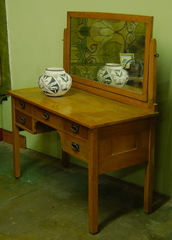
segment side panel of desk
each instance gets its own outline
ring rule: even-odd
[[[142,120],[133,121],[106,127],[99,129],[99,174],[107,173],[108,172],[127,167],[148,161],[149,143],[150,119],[140,119]]]

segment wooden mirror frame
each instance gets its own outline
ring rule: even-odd
[[[156,91],[155,74],[155,68],[156,64],[155,60],[156,48],[156,43],[155,39],[152,39],[153,17],[147,16],[134,15],[124,14],[108,13],[90,12],[67,12],[67,29],[64,30],[64,67],[65,71],[71,75],[73,82],[73,87],[96,94],[102,96],[115,100],[146,109],[153,111],[156,111],[155,96]],[[135,22],[140,22],[146,24],[145,51],[144,58],[144,73],[142,93],[138,93],[120,88],[110,86],[91,80],[90,80],[73,75],[70,74],[71,45],[71,44],[71,18],[91,18],[98,19],[113,20]]]

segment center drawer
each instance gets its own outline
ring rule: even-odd
[[[52,127],[58,130],[58,129],[62,129],[62,119],[63,121],[62,117],[58,116],[43,109],[37,107],[33,107],[33,116],[35,120],[36,118],[36,120],[46,124],[47,125]]]

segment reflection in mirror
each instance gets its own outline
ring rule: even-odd
[[[142,93],[143,82],[144,64],[145,43],[146,27],[146,23],[142,22],[124,21],[89,18],[71,17],[71,48],[70,52],[71,56],[70,63],[70,74],[86,79],[92,80],[98,82],[111,86],[119,87],[131,91]],[[113,63],[122,65],[122,71],[119,68],[113,67]],[[123,68],[127,73],[127,78],[124,73]],[[106,67],[110,62],[110,69]],[[99,79],[101,74],[101,80]]]

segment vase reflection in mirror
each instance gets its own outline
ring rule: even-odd
[[[129,78],[128,73],[125,69],[122,68],[122,65],[115,63],[106,63],[106,64],[103,68],[99,69],[98,73],[97,74],[97,80],[101,83],[103,83],[110,86],[119,87],[121,88],[122,87],[126,84]]]

